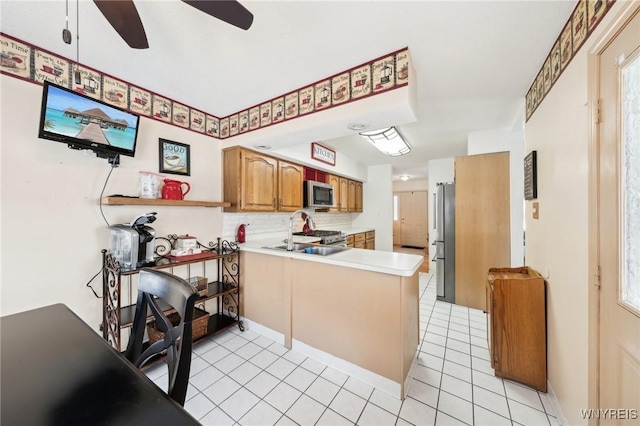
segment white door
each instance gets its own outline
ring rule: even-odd
[[[636,14],[599,57],[601,110],[599,129],[598,178],[597,182],[598,204],[598,254],[600,274],[599,315],[599,391],[598,416],[601,424],[640,424],[640,14]]]
[[[415,247],[424,248],[428,243],[427,191],[400,192],[401,235],[401,245]]]

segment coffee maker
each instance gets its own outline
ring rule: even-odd
[[[110,250],[111,254],[119,263],[122,271],[132,270],[147,266],[151,266],[155,264],[154,256],[155,242],[155,230],[144,224],[153,223],[156,219],[156,211],[138,216],[129,224],[121,224],[110,226]]]

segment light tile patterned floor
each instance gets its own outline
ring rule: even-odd
[[[434,275],[420,273],[420,343],[418,361],[408,397],[402,401],[338,371],[282,346],[249,330],[241,333],[236,327],[195,346],[192,364],[191,379],[185,409],[204,425],[429,425],[513,425],[554,426],[559,424],[553,412],[547,395],[510,381],[494,377],[490,364],[486,341],[486,317],[482,311],[436,301]],[[147,371],[147,375],[162,388],[166,389],[166,366],[160,364]]]

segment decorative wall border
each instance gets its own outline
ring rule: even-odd
[[[0,32],[0,73],[41,85],[46,80],[145,117],[218,139],[224,139],[260,129],[376,95],[408,85],[410,57],[407,47],[390,53],[331,76],[221,118],[194,108],[100,71]],[[81,78],[76,81],[76,70]]]
[[[616,0],[578,0],[577,4],[568,20],[549,53],[536,77],[532,83],[526,95],[526,120],[527,122],[576,54],[604,17]]]

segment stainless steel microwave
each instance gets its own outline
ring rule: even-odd
[[[304,186],[304,204],[305,208],[326,208],[335,206],[334,190],[333,185],[317,181],[307,180]]]

